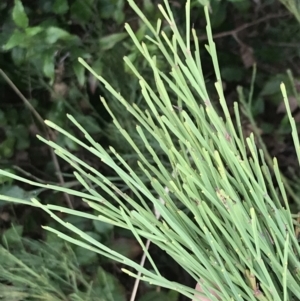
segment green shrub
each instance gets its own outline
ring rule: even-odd
[[[62,241],[56,241],[52,240],[51,243],[44,243],[22,238],[22,227],[13,227],[5,232],[2,238],[3,246],[0,246],[0,298],[5,301],[40,300],[62,301],[66,300],[88,301],[99,300],[97,301],[126,300],[125,295],[124,288],[115,277],[99,266],[91,273],[84,273],[82,268],[83,264],[70,245]],[[86,250],[85,257],[88,257]]]

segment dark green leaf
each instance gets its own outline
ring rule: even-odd
[[[260,127],[262,130],[264,134],[270,134],[274,133],[274,124],[265,122],[261,122],[263,123],[260,123]]]
[[[60,252],[60,250],[62,250],[65,244],[65,241],[63,240],[54,233],[50,232],[51,231],[46,231],[46,243],[50,245],[52,247],[58,252]]]
[[[57,42],[58,40],[63,39],[61,40],[68,39],[72,36],[68,33],[68,32],[58,27],[50,26],[52,27],[48,27],[46,31],[46,42],[49,44],[53,44]]]
[[[290,83],[289,82],[287,75],[283,74],[277,74],[277,75],[270,78],[265,84],[261,92],[261,95],[265,96],[266,95],[271,95],[275,94],[280,93],[280,86],[281,82],[284,82],[286,84]]]
[[[75,248],[75,252],[77,260],[79,265],[83,266],[90,265],[97,262],[98,258],[97,257],[97,253],[91,251],[81,247],[77,246]]]
[[[28,27],[29,22],[22,3],[20,0],[15,0],[15,4],[13,9],[12,16],[13,20],[18,27],[24,28]]]
[[[23,48],[18,47],[14,47],[11,52],[12,60],[13,58],[14,63],[18,66],[25,62],[26,60],[26,50]]]
[[[3,126],[7,124],[7,119],[5,114],[3,110],[0,110],[0,126]]]
[[[221,72],[222,78],[226,81],[230,82],[239,81],[242,79],[243,75],[243,69],[238,67],[232,66],[228,67],[226,67],[222,68]]]
[[[118,43],[123,40],[128,36],[126,33],[115,33],[117,34],[113,34],[100,38],[100,46],[102,50],[108,50],[112,48]]]
[[[100,0],[98,6],[99,4],[100,10],[100,17],[104,19],[108,19],[113,17],[114,13],[115,13],[116,7],[113,2],[114,1],[108,0]]]
[[[234,0],[230,0],[228,1],[232,2],[235,7],[241,12],[247,12],[252,6],[252,4],[250,0],[240,0],[238,1]]]
[[[79,113],[76,117],[76,119],[85,129],[85,130],[91,134],[96,134],[101,132],[101,129],[99,125],[95,119],[91,116],[87,116],[80,114]]]
[[[33,26],[35,27],[30,27],[26,28],[26,31],[25,29],[26,36],[31,37],[32,37],[38,34],[44,30],[44,28],[40,26]]]
[[[216,28],[222,24],[225,20],[227,15],[226,2],[214,1],[212,1],[211,4],[213,14],[211,14],[211,24],[212,28]]]
[[[251,111],[254,117],[255,116],[256,116],[263,113],[265,109],[265,100],[264,102],[263,98],[259,97],[257,98],[256,98],[254,102],[252,104]]]
[[[88,225],[88,221],[84,219],[81,217],[70,215],[64,219],[64,221],[70,223],[78,228],[83,231],[85,231],[86,230]]]
[[[10,37],[9,39],[3,47],[4,50],[9,50],[17,46],[22,47],[23,41],[24,43],[24,38],[26,38],[25,34],[20,31],[21,30],[16,29]]]
[[[3,195],[8,196],[12,198],[16,198],[21,199],[25,201],[30,201],[31,198],[35,197],[39,196],[37,195],[44,189],[38,189],[30,191],[26,191],[16,185],[3,185],[0,190],[0,194]]]
[[[177,291],[171,290],[167,293],[168,297],[168,300],[171,301],[177,301],[179,298],[179,293]]]
[[[61,135],[59,135],[58,143],[60,141],[62,146],[66,146],[69,150],[74,151],[78,150],[78,144],[76,143],[72,140],[65,136]]]
[[[79,84],[82,88],[84,86],[86,77],[85,76],[85,69],[82,64],[81,65],[78,61],[74,61],[72,65],[73,67],[74,72],[77,78]]]
[[[151,292],[148,292],[139,299],[138,301],[177,301],[179,296],[178,292],[172,293],[172,294],[161,291],[159,292],[153,291],[149,291]]]
[[[152,1],[153,0],[143,0],[143,5],[145,12],[150,13],[152,13],[153,12],[155,7]]]
[[[50,78],[51,82],[53,82],[55,74],[55,72],[54,57],[52,53],[46,54],[48,53],[46,53],[43,58],[43,72],[46,77]]]
[[[105,223],[101,221],[93,220],[93,224],[96,231],[101,234],[107,234],[113,229],[113,225],[106,223]]]
[[[16,141],[14,137],[7,137],[0,145],[0,156],[5,158],[9,158],[13,156],[14,152],[15,143]]]
[[[101,267],[99,267],[97,271],[97,278],[95,281],[95,285],[98,289],[100,294],[107,300],[122,301],[126,301],[126,297],[125,291],[123,287],[119,282],[118,279],[111,274],[107,272]]]
[[[117,23],[118,24],[120,24],[124,22],[125,15],[124,12],[124,0],[117,0],[115,4],[116,6],[114,10],[114,12],[112,16],[113,18]]]
[[[84,1],[80,0],[75,0],[70,9],[71,14],[71,18],[77,20],[75,21],[84,22],[82,23],[88,22],[91,18],[93,12],[92,9],[92,5],[94,1],[95,0],[88,0]]]
[[[12,246],[18,243],[18,244],[21,243],[21,236],[23,232],[23,226],[19,225],[18,226],[14,226],[5,231],[2,238],[3,243],[7,243],[8,247]]]
[[[11,187],[11,185],[13,181],[13,179],[2,175],[0,175],[0,184],[8,183],[6,184],[8,185],[6,186]],[[3,169],[3,170],[13,174],[15,174],[15,171],[11,169]],[[3,204],[7,204],[7,202],[3,201],[0,200],[0,204],[3,205]],[[4,186],[2,184],[0,191],[1,195],[3,193],[1,192]]]
[[[55,0],[55,1],[52,7],[53,12],[60,15],[63,14],[64,14],[68,11],[69,7],[68,2],[67,0]]]

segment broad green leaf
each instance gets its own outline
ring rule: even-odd
[[[71,18],[77,20],[75,21],[84,22],[82,23],[88,22],[91,18],[93,12],[92,7],[94,0],[88,0],[84,1],[80,0],[75,0],[72,4],[70,8],[71,16]]]
[[[257,99],[255,99],[255,100],[252,104],[251,110],[254,117],[255,116],[256,116],[263,113],[265,109],[265,102],[263,98],[261,97],[257,97]]]
[[[239,11],[244,13],[248,11],[252,6],[251,0],[240,0],[236,1],[232,0],[229,0]]]
[[[135,34],[137,39],[140,41],[142,41],[144,38],[148,29],[146,25],[145,24],[141,24],[141,25],[138,30],[137,30]]]
[[[49,231],[47,231],[46,234],[46,240],[45,238],[46,243],[50,245],[58,252],[60,252],[64,247],[66,243],[62,240],[55,234]]]
[[[61,40],[68,39],[72,36],[68,33],[68,32],[58,27],[51,26],[46,29],[46,42],[49,44],[53,44],[57,42],[58,40],[63,39]]]
[[[113,225],[106,223],[105,223],[101,221],[94,220],[93,223],[94,226],[96,231],[101,234],[109,234],[109,232],[113,229]]]
[[[115,2],[116,8],[115,6],[114,12],[112,16],[113,18],[117,23],[117,24],[121,24],[123,23],[125,18],[124,7],[124,0],[118,0]]]
[[[229,66],[231,67],[226,67],[222,68],[221,73],[223,80],[230,82],[239,81],[242,79],[243,75],[243,69],[238,67],[232,66],[233,67]]]
[[[0,144],[0,157],[6,158],[10,158],[12,157],[14,153],[14,149],[16,140],[14,137],[8,137],[1,143]]]
[[[2,184],[7,183],[9,188],[10,187],[12,186],[10,186],[13,181],[11,178],[1,175],[0,176],[0,184]],[[8,169],[3,169],[6,171],[14,174],[15,173],[13,169],[6,168]],[[2,191],[5,186],[2,185],[0,189],[0,194],[3,194]],[[1,200],[0,202],[1,204]]]
[[[23,199],[25,195],[25,191],[23,189],[16,185],[4,185],[6,186],[2,186],[0,192],[4,195],[15,198]]]
[[[32,37],[38,34],[43,31],[44,31],[44,28],[40,26],[35,26],[33,27],[29,27],[25,29],[26,36],[31,37]]]
[[[55,76],[55,72],[54,57],[52,53],[46,53],[43,57],[43,71],[44,75],[48,78],[50,78],[51,82],[53,82]]]
[[[86,230],[88,226],[88,222],[87,220],[77,216],[69,215],[63,220],[66,222],[70,223],[78,228],[83,231],[85,231]]]
[[[75,143],[70,139],[65,137],[66,136],[60,135],[59,136],[58,140],[61,141],[61,145],[64,146],[66,146],[69,150],[74,151],[78,150],[78,145]]]
[[[87,250],[79,246],[76,246],[74,252],[75,252],[77,261],[79,265],[84,266],[91,265],[97,263],[98,259],[98,257],[97,253],[93,252],[94,251]]]
[[[96,71],[98,74],[102,74],[103,72],[103,62],[100,58],[98,59],[95,61],[94,61],[92,65],[94,70],[98,70]]]
[[[261,95],[265,96],[266,95],[271,95],[280,93],[280,86],[281,82],[289,83],[288,76],[285,74],[277,74],[277,75],[270,78],[265,84],[261,92]]]
[[[100,38],[99,42],[100,44],[101,50],[108,50],[112,48],[118,43],[123,40],[127,37],[128,37],[127,33],[116,33],[114,34],[113,34]]]
[[[211,15],[211,24],[212,28],[216,28],[222,24],[226,19],[227,13],[227,8],[226,10],[227,3],[222,1],[223,2],[216,1],[218,2],[215,1],[211,2],[211,5],[213,13]]]
[[[78,81],[79,85],[82,87],[84,86],[86,78],[85,75],[85,69],[78,61],[74,61],[72,65],[73,69]]]
[[[9,39],[3,47],[4,50],[9,50],[17,46],[22,47],[24,42],[24,39],[26,39],[26,35],[22,32],[20,30],[16,29],[10,37]]]
[[[39,1],[38,6],[39,10],[43,12],[41,13],[52,13],[53,0],[42,0],[44,1]]]
[[[55,0],[55,1],[52,7],[53,12],[60,15],[64,14],[68,11],[69,7],[68,2],[67,0]]]
[[[2,127],[7,124],[7,119],[5,114],[3,110],[0,110],[0,126],[2,126]]]
[[[29,147],[29,135],[27,127],[24,126],[26,125],[18,124],[15,127],[7,129],[6,134],[8,137],[17,139],[16,140],[16,145],[15,145],[18,150],[23,150]]]
[[[143,0],[143,5],[145,12],[150,13],[152,13],[154,10],[155,6],[152,1],[153,0]]]
[[[99,125],[95,119],[95,118],[91,116],[87,116],[80,114],[79,113],[76,117],[76,118],[85,128],[86,129],[92,134],[99,134],[101,131],[101,129]]]
[[[28,27],[29,21],[24,9],[23,5],[21,1],[22,0],[15,0],[15,4],[12,12],[12,16],[13,20],[18,27],[24,28]]]
[[[174,290],[170,290],[167,294],[168,296],[168,300],[171,301],[175,301],[179,300],[179,296],[180,298],[179,292]]]
[[[13,61],[16,66],[18,66],[25,62],[26,60],[26,50],[23,48],[18,47],[14,47],[11,51],[11,54]]]
[[[100,16],[101,18],[106,19],[112,18],[113,14],[114,15],[116,7],[115,6],[113,2],[114,1],[108,0],[99,0],[99,4],[98,4],[100,8]]]
[[[26,191],[20,187],[16,185],[7,185],[9,184],[2,186],[0,190],[0,194],[3,195],[13,198],[24,199],[22,200],[29,201],[33,197],[35,197],[43,190],[39,189],[38,189],[30,191]]]

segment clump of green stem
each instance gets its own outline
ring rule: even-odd
[[[199,45],[195,30],[190,28],[190,0],[186,5],[186,31],[184,39],[177,27],[168,2],[159,8],[168,25],[171,36],[163,30],[161,19],[154,28],[133,1],[129,0],[131,6],[147,26],[151,35],[145,37],[147,43],[139,43],[129,25],[124,26],[152,70],[156,86],[150,86],[131,63],[129,59],[125,58],[127,64],[139,79],[141,92],[148,107],[144,112],[137,105],[129,103],[81,59],[81,63],[100,80],[116,99],[131,113],[137,124],[136,130],[153,160],[151,164],[137,146],[137,142],[122,128],[103,97],[102,102],[110,113],[116,126],[137,154],[139,171],[134,170],[112,147],[108,152],[91,137],[71,115],[67,117],[84,134],[85,142],[71,135],[50,121],[46,121],[47,125],[66,136],[108,165],[130,189],[131,194],[126,194],[100,172],[55,143],[38,137],[53,148],[57,154],[74,168],[74,174],[85,190],[79,191],[53,185],[44,185],[1,171],[1,174],[37,186],[65,192],[79,197],[98,213],[94,215],[53,205],[43,205],[36,199],[32,199],[30,204],[42,208],[61,224],[79,235],[77,240],[51,228],[46,228],[68,241],[118,261],[141,273],[141,279],[163,287],[176,290],[191,299],[195,291],[179,283],[174,283],[163,277],[144,244],[145,239],[157,245],[174,259],[192,276],[196,283],[200,281],[204,292],[212,300],[219,300],[209,291],[214,290],[222,301],[237,300],[262,300],[275,301],[300,300],[300,281],[299,246],[285,188],[282,182],[276,158],[271,167],[265,161],[263,152],[255,146],[254,134],[244,140],[239,115],[238,104],[234,103],[235,121],[231,118],[224,95],[215,45],[213,41],[209,19],[208,7],[204,7],[207,20],[208,44],[206,48],[211,57],[216,77],[215,87],[219,97],[221,114],[215,110],[207,90],[201,66]],[[56,210],[86,218],[100,220],[132,231],[143,248],[152,267],[151,271],[111,250],[71,224],[65,222],[55,215]],[[170,67],[170,74],[165,74],[157,68],[155,56],[151,56],[147,48],[148,43],[154,43],[164,56]],[[289,110],[284,85],[281,85],[293,130],[293,135],[298,155],[299,145],[295,130],[295,124]],[[153,147],[152,140],[159,145],[169,165],[165,167]],[[142,172],[150,181],[152,187],[146,186],[136,174]],[[2,200],[27,203],[21,200],[0,196]],[[128,269],[123,271],[134,277],[139,277]],[[159,212],[160,220],[153,211]]]

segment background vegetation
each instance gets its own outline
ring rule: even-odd
[[[52,182],[75,187],[79,184],[71,175],[69,166],[59,160],[53,152],[34,138],[37,133],[48,136],[62,146],[66,147],[79,157],[103,172],[123,190],[128,188],[120,185],[113,172],[99,162],[92,160],[70,140],[52,131],[46,130],[42,123],[42,119],[49,119],[76,135],[76,131],[64,116],[70,112],[103,147],[111,145],[133,165],[135,156],[112,124],[108,114],[99,102],[99,94],[106,97],[123,127],[136,136],[135,126],[129,116],[102,87],[77,61],[77,57],[82,57],[130,100],[142,107],[144,103],[137,93],[138,83],[123,63],[122,57],[126,54],[151,82],[151,77],[136,49],[123,30],[124,21],[130,23],[136,31],[139,39],[143,39],[146,29],[123,0],[68,0],[12,1],[7,0],[0,3],[1,36],[0,65],[1,70],[0,85],[1,96],[0,111],[0,163],[2,168],[37,179],[42,182]],[[294,81],[299,88],[300,65],[299,26],[295,10],[290,1],[280,1],[224,0],[220,1],[214,0],[211,4],[211,19],[216,41],[227,101],[232,102],[237,99],[236,87],[242,85],[248,93],[252,77],[252,67],[255,63],[257,68],[252,105],[244,112],[243,129],[246,133],[253,131],[261,138],[258,142],[283,163],[281,167],[290,184],[296,192],[300,189],[296,168],[297,160],[295,156],[279,87],[281,81],[288,83]],[[2,246],[0,250],[0,297],[4,300],[115,300],[127,300],[134,283],[120,272],[121,266],[84,249],[66,244],[50,233],[41,231],[41,225],[53,225],[53,221],[37,209],[0,203],[0,222]],[[129,232],[112,227],[100,222],[91,222],[66,215],[62,217],[98,240],[112,247],[133,259],[139,260],[142,251]],[[39,197],[43,202],[67,206],[85,211],[90,210],[78,199],[40,189],[32,191],[25,185],[16,184],[4,177],[1,181],[1,194],[22,198]],[[194,286],[190,279],[165,255],[154,247],[151,251],[157,265],[169,278]],[[139,300],[181,300],[177,294],[141,284]],[[203,47],[206,40],[203,11],[198,1],[192,1],[192,21]],[[151,21],[158,18],[155,0],[137,0]],[[296,120],[300,122],[298,90],[289,86],[290,101]],[[208,86],[214,92],[210,58],[203,51],[202,60]],[[178,24],[185,25],[184,1],[173,1],[172,5]],[[163,69],[165,62],[158,56],[159,63]],[[297,202],[291,202],[292,206],[297,210]]]

